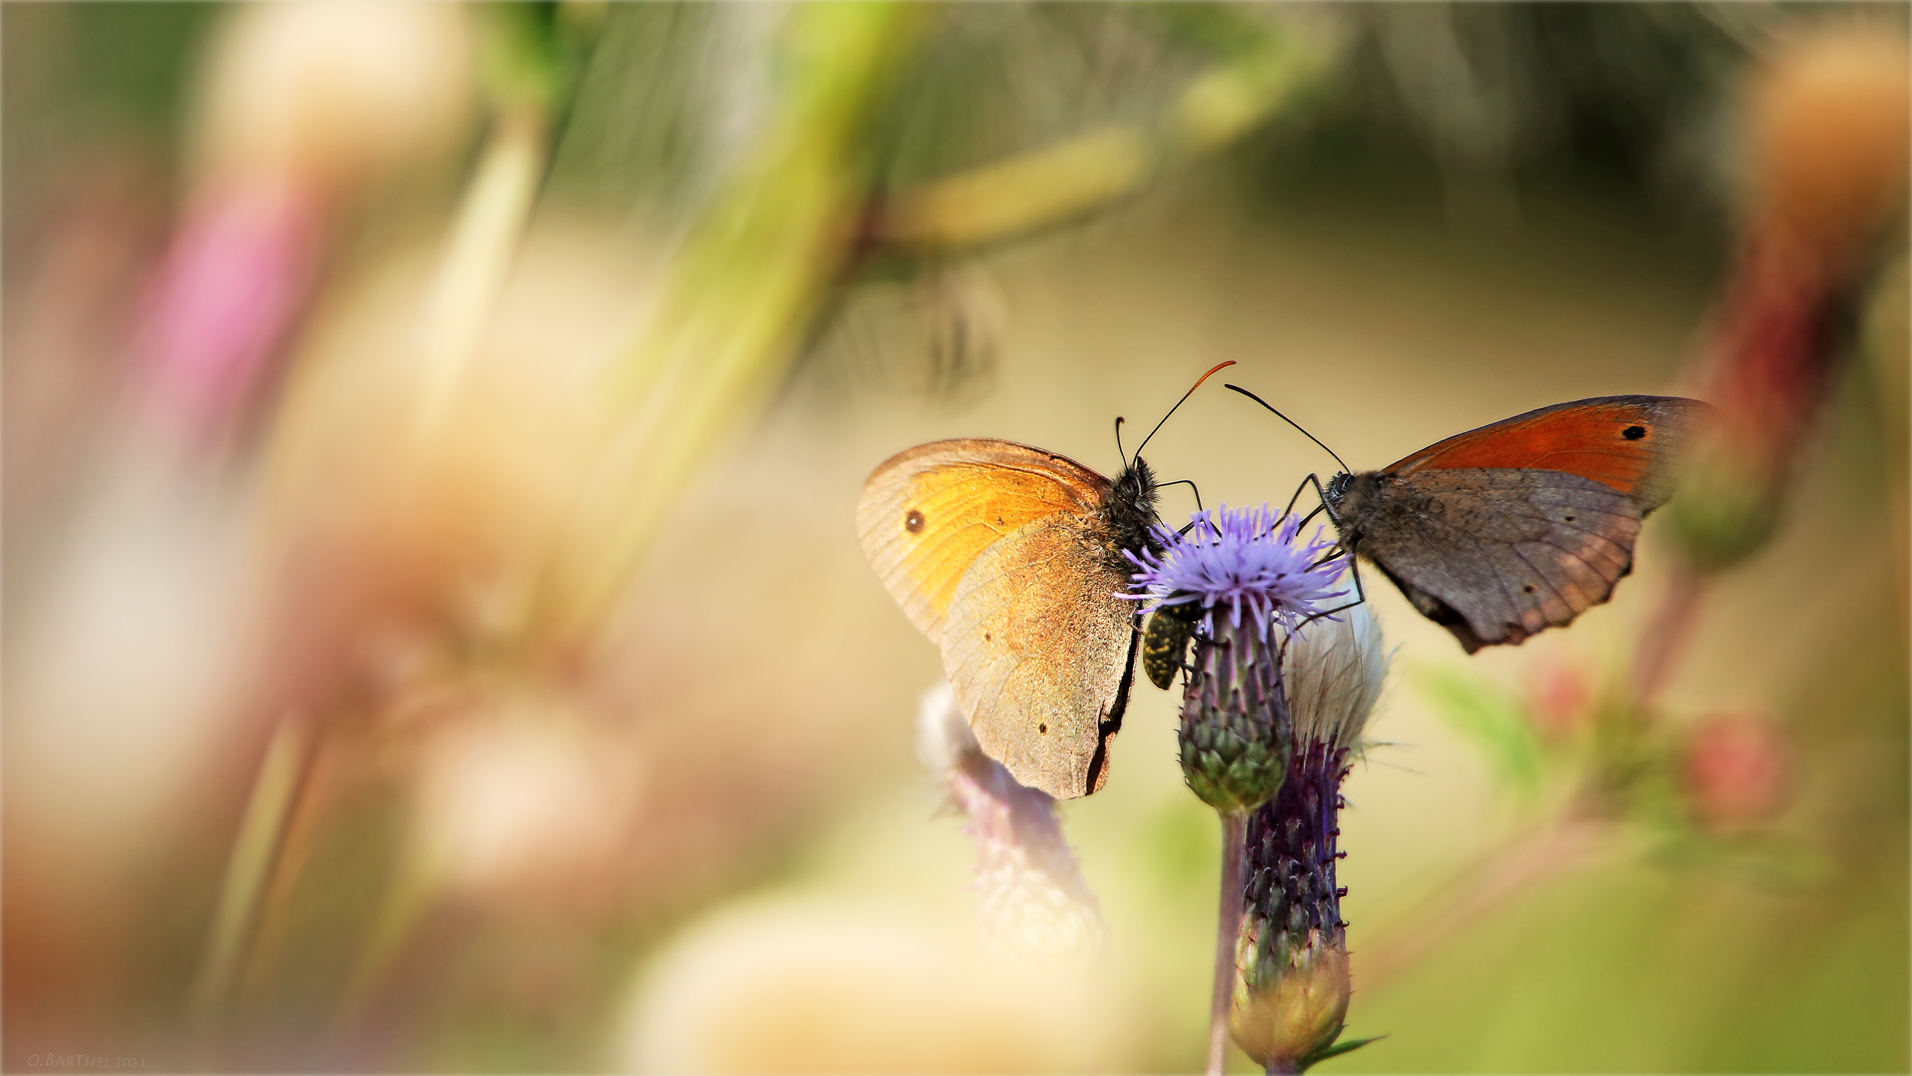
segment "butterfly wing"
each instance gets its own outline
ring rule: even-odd
[[[1106,766],[1106,744],[1125,707],[1133,660],[1134,608],[1114,596],[1128,579],[1108,562],[1101,532],[1112,486],[1108,479],[1059,455],[1008,441],[960,439],[926,444],[899,454],[878,467],[866,483],[858,508],[858,533],[867,559],[912,622],[941,648],[946,673],[984,751],[1004,764],[1019,781],[1065,799],[1099,788]]]
[[[1607,484],[1560,471],[1462,468],[1418,470],[1396,478],[1385,476],[1362,533],[1359,550],[1385,571],[1423,614],[1449,628],[1470,654],[1485,645],[1517,643],[1550,626],[1564,625],[1591,606],[1606,601],[1616,582],[1628,572],[1643,513],[1631,497]]]
[[[1380,473],[1401,476],[1442,469],[1535,469],[1564,472],[1599,482],[1630,496],[1643,516],[1665,502],[1674,490],[1674,466],[1693,433],[1713,409],[1706,403],[1685,398],[1630,395],[1586,399],[1542,408],[1450,437],[1382,469]]]
[[[1093,514],[1107,504],[1111,483],[1102,476],[1060,455],[1011,442],[989,439],[954,439],[924,444],[895,455],[878,467],[867,479],[856,510],[859,536],[865,555],[883,583],[914,624],[939,645],[944,639],[944,617],[964,572],[985,548],[1031,522],[1057,514]]]
[[[1030,524],[985,549],[966,572],[950,604],[942,647],[945,671],[984,752],[1001,762],[1018,781],[1063,800],[1095,792],[1106,778],[1108,742],[1119,727],[1132,679],[1137,637],[1133,604],[1114,597],[1128,581],[1101,556],[1092,518],[1060,514]]]

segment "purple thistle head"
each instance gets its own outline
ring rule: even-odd
[[[1195,513],[1186,536],[1158,523],[1154,532],[1163,550],[1159,555],[1146,548],[1137,553],[1125,553],[1138,569],[1132,576],[1132,593],[1122,597],[1150,602],[1145,611],[1193,605],[1195,610],[1177,609],[1182,618],[1193,622],[1213,637],[1224,628],[1216,613],[1226,611],[1226,628],[1238,632],[1246,619],[1266,640],[1273,625],[1291,626],[1348,592],[1336,587],[1346,564],[1342,558],[1320,563],[1334,543],[1323,540],[1320,530],[1308,541],[1296,544],[1301,521],[1293,515],[1279,521],[1265,503],[1258,509],[1230,510],[1225,506]]]
[[[1215,1017],[1241,1047],[1272,1071],[1294,1072],[1357,1043],[1338,1046],[1351,988],[1337,879],[1339,787],[1386,672],[1378,628],[1365,606],[1305,624],[1349,593],[1340,582],[1347,563],[1320,534],[1300,541],[1300,519],[1276,517],[1265,504],[1256,510],[1197,512],[1186,535],[1157,526],[1160,551],[1134,553],[1130,599],[1147,601],[1152,618],[1143,639],[1143,666],[1158,687],[1186,674],[1178,739],[1185,780],[1198,797],[1222,813],[1225,833],[1236,833],[1232,866],[1225,866]]]
[[[1299,520],[1278,518],[1264,505],[1258,509],[1231,511],[1224,506],[1195,514],[1186,535],[1158,526],[1161,553],[1145,550],[1129,556],[1139,570],[1132,575],[1132,600],[1145,600],[1153,616],[1144,641],[1144,665],[1152,681],[1166,688],[1180,669],[1187,672],[1179,739],[1185,779],[1197,796],[1226,815],[1252,810],[1274,795],[1284,779],[1292,752],[1292,721],[1283,683],[1282,655],[1289,632],[1346,592],[1336,587],[1344,562],[1321,563],[1331,546],[1320,538],[1298,543]],[[1185,667],[1181,661],[1192,640],[1192,658]]]

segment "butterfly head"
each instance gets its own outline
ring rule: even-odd
[[[1324,494],[1324,498],[1331,509],[1342,502],[1355,478],[1353,474],[1343,471],[1335,474],[1328,483]]]
[[[1375,472],[1351,473],[1345,471],[1335,474],[1323,492],[1323,501],[1328,515],[1340,534],[1345,548],[1352,549],[1361,537],[1378,505],[1382,488],[1390,479],[1387,475]]]

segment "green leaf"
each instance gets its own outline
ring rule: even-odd
[[[1449,727],[1481,752],[1500,779],[1523,795],[1530,795],[1539,788],[1544,758],[1525,709],[1497,687],[1479,678],[1451,669],[1422,668],[1414,676],[1437,713]]]
[[[1297,1069],[1298,1073],[1305,1073],[1313,1065],[1325,1060],[1348,1053],[1365,1045],[1386,1037],[1386,1035],[1379,1035],[1324,1046],[1309,1055],[1300,1062]]]

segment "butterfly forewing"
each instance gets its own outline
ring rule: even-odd
[[[1057,454],[1003,440],[963,439],[930,443],[899,454],[877,468],[866,483],[857,511],[862,550],[910,620],[941,648],[944,670],[984,752],[1003,763],[1018,781],[1062,799],[1085,795],[1099,787],[1106,770],[1106,742],[1116,729],[1125,703],[1136,637],[1134,605],[1115,596],[1129,581],[1108,550],[1120,539],[1112,520],[1110,480]]]
[[[1562,471],[1600,482],[1630,496],[1644,515],[1669,498],[1674,481],[1673,467],[1693,431],[1712,408],[1703,402],[1683,398],[1631,395],[1587,399],[1542,408],[1445,439],[1380,470],[1383,474],[1406,475],[1428,470],[1492,468]]]
[[[857,508],[858,537],[869,562],[911,621],[934,642],[942,643],[944,615],[964,572],[983,549],[1029,522],[1059,513],[1093,513],[1106,503],[1110,481],[1062,456],[1015,443],[986,439],[952,439],[918,446],[887,459],[867,480]]]

